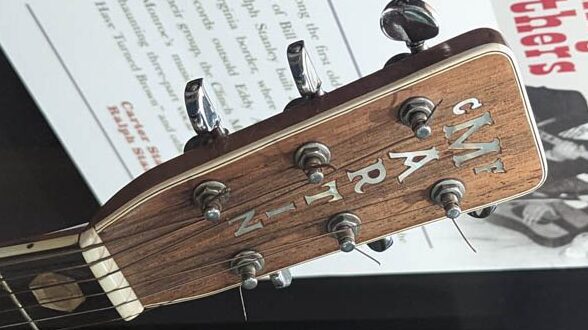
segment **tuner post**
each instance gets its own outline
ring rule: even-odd
[[[327,224],[327,231],[333,234],[337,240],[341,251],[346,252],[354,251],[356,244],[355,240],[359,233],[359,227],[361,224],[360,218],[355,214],[348,212],[342,212],[331,217]]]
[[[279,271],[270,275],[270,279],[272,283],[276,289],[281,289],[286,288],[290,286],[292,282],[292,276],[290,270],[287,268]]]
[[[330,149],[326,145],[319,142],[311,142],[303,145],[296,150],[294,154],[294,164],[305,172],[309,183],[314,184],[320,184],[324,178],[323,167],[326,167],[330,165],[331,155]]]
[[[378,252],[383,252],[390,248],[393,244],[393,240],[391,236],[388,236],[373,242],[367,244],[369,248],[373,251]]]
[[[485,219],[492,215],[496,210],[497,209],[497,205],[492,205],[478,210],[474,210],[474,211],[468,213],[468,215],[474,218],[481,219]]]
[[[263,256],[259,253],[255,251],[250,250],[246,250],[239,253],[234,257],[230,265],[232,272],[240,276],[241,280],[241,286],[245,289],[249,290],[253,289],[257,287],[258,282],[256,275],[259,271],[263,270],[265,263]]]
[[[425,97],[420,96],[418,97],[413,97],[406,100],[399,108],[398,115],[402,123],[410,128],[418,139],[425,139],[431,136],[432,130],[429,124],[429,119],[431,118],[435,105],[431,100]]]
[[[215,223],[220,221],[223,205],[229,200],[229,190],[225,184],[217,181],[206,181],[196,187],[193,192],[193,200],[195,205],[200,208],[205,219]]]
[[[431,189],[430,196],[431,200],[443,207],[448,218],[455,219],[460,216],[462,211],[460,205],[460,203],[466,192],[464,184],[460,181],[455,179],[444,179],[435,184]]]

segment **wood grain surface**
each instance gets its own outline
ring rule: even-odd
[[[430,186],[443,178],[459,178],[468,187],[462,207],[469,210],[520,196],[539,186],[546,173],[527,104],[511,60],[496,43],[473,49],[397,81],[393,79],[385,82],[381,72],[363,79],[363,84],[376,91],[359,97],[351,98],[330,110],[326,110],[291,127],[204,164],[195,164],[191,171],[161,182],[146,193],[124,203],[116,201],[121,206],[102,213],[94,221],[104,242],[144,305],[153,305],[205,296],[238,285],[240,279],[229,270],[231,257],[243,250],[252,249],[264,254],[265,266],[261,276],[338,250],[337,242],[325,231],[328,217],[339,212],[351,211],[362,219],[358,242],[365,242],[443,217],[443,210],[428,199]],[[304,173],[293,165],[292,156],[297,147],[308,141],[319,141],[329,146],[333,155],[332,164],[337,170],[328,170],[324,183],[335,181],[342,200],[331,202],[326,197],[308,206],[303,196],[320,193],[327,188],[306,183]],[[450,150],[450,146],[464,131],[457,132],[452,139],[445,139],[442,127],[459,124],[480,116],[485,112],[491,113],[493,124],[482,128],[469,138],[467,142],[489,142],[496,138],[500,140],[501,152],[482,156],[456,168],[451,157],[468,151]],[[432,125],[434,135],[426,141],[417,140],[409,129],[398,121],[397,110],[403,101],[412,96],[425,96],[436,102],[442,100]],[[232,191],[220,224],[206,222],[190,200],[193,188],[205,180],[222,180]],[[405,170],[404,159],[390,159],[387,153],[425,150],[434,147],[439,150],[440,159],[429,163],[400,183],[397,178]],[[383,183],[364,186],[364,194],[357,194],[347,174],[375,163],[380,158],[388,173]],[[263,223],[263,228],[235,237],[239,223],[229,224],[229,220],[255,209],[254,223]],[[480,99],[484,106],[461,115],[451,112],[455,104],[472,97]],[[497,158],[503,159],[506,173],[474,173],[473,168],[493,162]],[[291,202],[296,205],[296,210],[270,220],[263,213]]]

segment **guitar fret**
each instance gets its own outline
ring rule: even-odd
[[[13,291],[9,285],[4,279],[4,278],[0,273],[0,281],[1,285],[5,292],[7,292],[9,298],[14,304],[17,308],[17,310],[30,326],[34,330],[40,330],[35,322],[30,316],[17,297],[12,293]],[[5,320],[8,318],[1,318]]]

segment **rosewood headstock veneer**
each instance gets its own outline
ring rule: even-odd
[[[289,285],[288,267],[338,251],[352,251],[357,244],[369,243],[376,251],[387,248],[387,235],[447,217],[456,218],[463,212],[473,212],[527,194],[540,186],[546,177],[546,167],[534,120],[513,54],[496,31],[485,29],[474,30],[428,49],[423,42],[439,32],[430,8],[421,1],[394,0],[383,10],[382,28],[387,36],[405,42],[412,53],[395,56],[379,71],[333,91],[324,92],[302,41],[290,45],[286,53],[301,97],[291,102],[282,113],[229,135],[205,92],[203,80],[191,81],[186,88],[186,108],[197,134],[186,146],[186,153],[141,175],[109,200],[86,227],[0,248],[0,272],[4,290],[0,295],[22,304],[27,294],[35,295],[36,307],[19,310],[21,321],[6,321],[53,327],[83,314],[85,323],[96,309],[90,303],[96,297],[107,295],[104,310],[111,309],[119,319],[130,320],[149,308],[203,297],[235,287],[254,288],[258,278],[269,275],[278,288]],[[80,283],[96,283],[92,293]],[[94,322],[107,318],[101,315]]]

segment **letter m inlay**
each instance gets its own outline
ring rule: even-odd
[[[482,126],[494,124],[489,112],[486,112],[478,117],[466,122],[453,126],[445,126],[443,129],[446,138],[450,139],[456,132],[467,128],[467,131],[453,142],[449,147],[450,150],[475,150],[471,152],[454,156],[453,159],[455,166],[460,167],[465,162],[492,152],[500,152],[500,142],[498,138],[496,138],[491,142],[480,142],[476,143],[470,142],[465,142],[470,136],[479,130]]]

